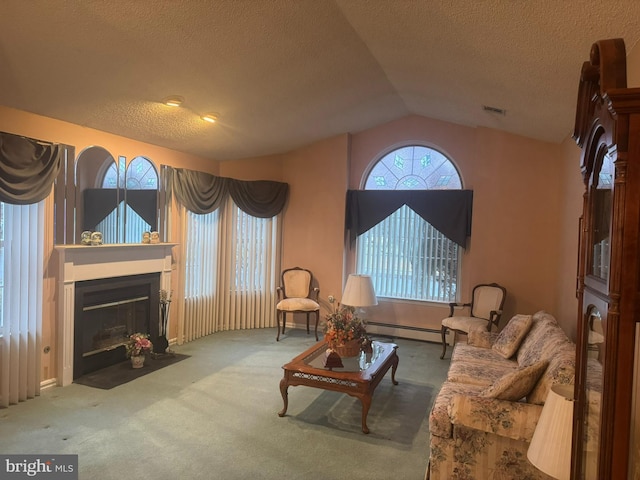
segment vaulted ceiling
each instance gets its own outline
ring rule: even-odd
[[[579,72],[594,40],[624,37],[628,52],[640,38],[640,2],[633,0],[87,0],[1,0],[0,5],[0,104],[212,159],[229,160],[284,152],[340,133],[357,132],[412,114],[416,114],[468,126],[486,126],[550,142],[560,142],[572,133]],[[160,102],[169,95],[184,97],[182,108],[169,108]],[[212,125],[199,119],[203,113],[216,113],[219,121]],[[505,114],[483,110],[483,105],[505,110]]]

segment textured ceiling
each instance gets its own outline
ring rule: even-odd
[[[593,41],[622,36],[629,51],[640,38],[640,2],[634,0],[114,0],[0,0],[0,104],[217,160],[228,160],[283,152],[345,132],[354,133],[413,113],[468,126],[485,126],[551,142],[560,142],[572,132],[579,72]],[[168,95],[184,96],[184,108],[170,109],[159,102]],[[218,112],[220,120],[214,126],[199,120],[198,113]],[[485,112],[482,104],[506,109],[506,115]]]

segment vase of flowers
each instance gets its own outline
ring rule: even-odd
[[[149,339],[147,334],[139,333],[133,333],[129,338],[125,344],[126,352],[127,357],[131,359],[132,367],[135,368],[142,368],[144,364],[145,354],[150,353],[153,348],[152,342]]]
[[[363,320],[357,317],[354,307],[346,306],[340,306],[337,310],[327,316],[325,328],[325,340],[328,345],[329,349],[335,352],[341,357],[350,357],[357,356],[360,352],[364,343],[367,341],[366,327]]]

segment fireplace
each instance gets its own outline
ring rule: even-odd
[[[71,384],[78,376],[124,358],[124,348],[119,340],[131,329],[151,334],[152,341],[157,335],[159,328],[159,289],[171,291],[171,250],[175,244],[169,243],[153,244],[127,244],[92,246],[69,245],[56,247],[59,265],[57,302],[58,306],[57,325],[57,384],[63,386]],[[115,314],[116,319],[108,318]]]
[[[155,339],[159,332],[159,305],[160,273],[153,273],[76,282],[75,287],[74,358],[73,379],[85,374],[120,362],[125,359],[125,350],[124,343],[131,334],[138,332],[150,334],[151,339]]]

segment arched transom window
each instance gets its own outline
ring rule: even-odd
[[[425,301],[448,302],[455,301],[458,280],[460,247],[432,226],[407,206],[403,205],[386,219],[357,238],[357,273],[371,275],[377,296]],[[463,184],[454,163],[439,151],[423,146],[412,145],[396,149],[383,156],[372,168],[365,181],[365,190],[426,190],[461,189]]]

